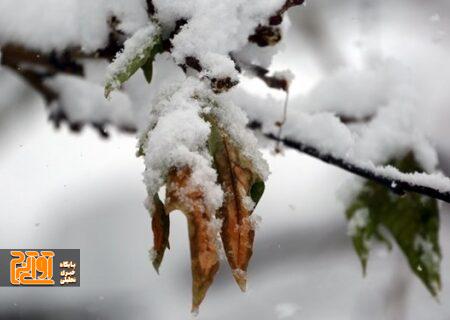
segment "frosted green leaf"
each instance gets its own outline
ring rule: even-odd
[[[349,223],[349,234],[352,238],[354,247],[365,271],[370,249],[370,243],[377,240],[389,243],[380,230],[385,229],[393,238],[407,259],[412,270],[422,281],[433,296],[437,295],[441,287],[440,272],[441,253],[438,241],[439,223],[439,216],[437,200],[414,193],[408,193],[402,196],[398,196],[386,188],[372,181],[367,181],[362,190],[348,209],[346,213]],[[403,160],[390,162],[403,172],[412,172],[421,170],[412,154],[408,154]]]
[[[138,69],[143,68],[145,77],[149,83],[151,81],[152,71],[152,63],[156,54],[162,52],[162,41],[160,33],[160,28],[156,25],[152,24],[137,31],[132,37],[125,41],[123,50],[117,54],[116,59],[107,67],[105,86],[105,97],[108,97],[111,92],[118,88],[132,76]]]
[[[265,184],[263,181],[259,180],[257,180],[252,186],[250,191],[251,197],[254,203],[257,204],[261,198],[265,190]]]

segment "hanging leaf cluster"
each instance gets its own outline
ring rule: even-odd
[[[349,221],[349,234],[352,238],[355,250],[358,255],[365,273],[372,241],[380,241],[390,247],[392,246],[388,236],[392,237],[405,256],[412,271],[420,278],[432,295],[437,295],[441,287],[440,272],[441,253],[438,241],[439,223],[439,214],[437,200],[418,194],[410,193],[400,196],[393,193],[386,188],[372,181],[367,181],[359,194],[347,210],[346,214]],[[404,172],[411,172],[422,171],[414,157],[413,153],[410,153],[402,159],[392,161],[389,163]]]
[[[195,168],[188,164],[172,165],[164,174],[165,196],[163,202],[159,197],[157,192],[149,195],[150,202],[149,207],[152,218],[152,227],[154,238],[154,246],[152,252],[152,263],[158,273],[165,253],[169,246],[170,221],[169,214],[176,210],[183,212],[187,219],[190,246],[192,279],[192,311],[196,311],[203,300],[208,289],[212,283],[215,275],[219,268],[220,253],[223,249],[235,281],[243,292],[246,288],[247,274],[249,262],[252,255],[256,221],[252,214],[264,191],[264,179],[255,166],[243,150],[241,145],[235,141],[213,110],[223,107],[208,99],[202,99],[198,96],[193,98],[194,103],[205,104],[204,111],[199,117],[209,126],[209,136],[204,145],[197,152],[201,153],[205,150],[210,161],[211,168],[216,172],[217,182],[223,194],[223,200],[219,208],[212,208],[207,202],[205,190],[193,177]],[[138,153],[144,156],[153,150],[148,150],[141,144],[146,144],[152,137],[156,124],[141,142]]]

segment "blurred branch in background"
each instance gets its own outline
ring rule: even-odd
[[[45,84],[45,79],[52,77],[59,73],[64,73],[80,77],[84,74],[82,66],[76,62],[76,57],[110,59],[113,55],[111,49],[106,49],[101,52],[110,52],[106,54],[95,54],[87,56],[79,53],[77,49],[66,51],[61,55],[50,54],[46,55],[28,50],[22,47],[12,46],[2,47],[2,64],[6,66],[26,80],[33,88],[42,95],[48,105],[57,99],[57,94]],[[411,182],[407,175],[400,175],[396,178],[388,174],[384,174],[376,169],[348,159],[344,159],[334,155],[324,153],[315,147],[306,143],[289,138],[282,138],[271,133],[265,133],[266,138],[283,143],[285,146],[304,153],[364,178],[374,181],[386,187],[397,194],[403,194],[407,192],[413,192],[429,196],[450,203],[450,191],[440,190],[430,185]],[[241,65],[261,78],[269,87],[286,90],[287,86],[285,80],[267,76],[268,70],[255,65],[246,65]],[[93,123],[92,125],[105,137],[109,136],[105,131],[106,123]],[[63,120],[68,120],[66,114],[60,113],[51,119],[58,125]],[[250,119],[249,129],[258,129],[262,128],[262,123]],[[74,131],[79,131],[82,125],[75,123],[69,126]],[[137,129],[128,126],[126,132],[135,132]],[[31,66],[27,68],[22,65]]]

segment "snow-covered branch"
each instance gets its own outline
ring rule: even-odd
[[[267,133],[263,135],[272,140],[282,142],[285,146],[309,155],[322,161],[340,168],[356,175],[380,184],[397,194],[402,195],[408,192],[412,192],[444,201],[450,203],[450,179],[440,174],[412,173],[403,173],[392,166],[376,166],[372,163],[368,162],[358,162],[351,159],[345,159],[334,156],[329,153],[323,153],[316,147],[297,141],[287,138],[280,138],[272,133]],[[253,127],[260,127],[260,124],[253,122]]]
[[[111,125],[123,131],[138,133],[138,155],[143,157],[145,165],[144,180],[148,194],[147,207],[151,214],[154,237],[153,264],[158,271],[169,242],[169,215],[172,210],[181,210],[187,215],[190,242],[193,282],[193,311],[198,308],[219,267],[219,253],[222,246],[235,279],[241,289],[245,290],[247,268],[252,252],[255,228],[254,210],[264,191],[269,169],[259,150],[256,137],[249,129],[258,130],[264,137],[330,164],[367,179],[366,186],[348,209],[354,240],[363,262],[367,260],[368,249],[367,240],[377,234],[378,224],[388,228],[411,259],[410,264],[434,295],[439,289],[439,249],[437,245],[437,198],[450,203],[450,179],[437,172],[437,153],[411,119],[417,91],[409,87],[399,63],[381,58],[357,70],[343,69],[322,80],[305,96],[294,97],[290,91],[293,75],[290,71],[272,72],[270,66],[288,25],[285,13],[290,7],[303,4],[304,0],[224,1],[182,0],[114,0],[103,2],[66,1],[58,5],[58,14],[49,15],[51,22],[41,13],[44,8],[55,9],[55,0],[44,0],[34,3],[23,0],[3,0],[0,6],[0,28],[1,64],[21,77],[42,96],[50,111],[50,118],[57,126],[64,121],[76,132],[88,123],[104,137],[108,137],[107,126]],[[240,85],[244,77],[257,77],[269,88],[285,91],[286,99],[282,103],[271,97],[253,96]],[[431,245],[433,261],[420,258]],[[417,223],[406,235],[400,231],[409,223]],[[389,213],[403,210],[403,214],[398,220]],[[164,202],[158,197],[163,187],[167,192]],[[53,30],[61,25],[73,25],[77,27],[58,30]],[[399,195],[407,194],[402,199],[390,193],[388,189]],[[35,24],[22,23],[31,19]]]
[[[50,81],[45,80],[61,73],[69,75],[82,76],[84,72],[82,64],[75,64],[73,57],[88,56],[82,54],[78,51],[68,51],[62,56],[44,54],[16,46],[5,46],[2,51],[2,64],[10,68],[24,78],[35,90],[41,94],[46,102],[51,104],[58,98],[60,103],[60,107],[53,106],[49,117],[58,125],[64,120],[69,122],[70,126],[74,131],[78,131],[86,123],[92,124],[102,136],[107,136],[106,125],[111,124],[126,132],[134,132],[138,129],[132,115],[131,101],[122,93],[114,93],[110,102],[103,99],[101,86],[94,90],[95,84],[89,84],[84,81],[68,76],[59,76]],[[334,154],[323,145],[324,141],[319,135],[320,145],[289,137],[279,137],[274,130],[264,131],[265,138],[283,143],[285,146],[307,154],[320,160],[362,177],[376,182],[399,194],[410,192],[426,195],[450,203],[450,180],[440,174],[426,174],[422,173],[410,174],[403,173],[392,167],[377,166],[369,161],[356,161],[351,157],[344,157]],[[266,119],[275,121],[278,115],[269,100],[266,106],[262,106],[263,110],[248,109],[250,102],[246,101],[242,104],[250,119],[249,124],[250,129],[260,130],[263,126],[259,112],[263,112]],[[285,89],[284,78],[276,78],[267,76],[268,70],[256,65],[247,65],[241,62],[240,66],[254,75],[259,77],[271,87]],[[46,71],[44,75],[33,69],[17,68],[27,62],[29,66],[37,66]],[[112,59],[112,54],[104,53],[90,56],[91,59]],[[331,144],[338,149],[346,144],[346,138]],[[311,128],[310,134],[318,131]],[[84,96],[82,104],[80,99],[75,99]],[[111,52],[110,48],[101,52]],[[265,103],[259,100],[256,105]],[[295,120],[295,115],[291,115],[291,119]],[[301,122],[297,122],[296,126],[300,126]],[[366,115],[361,112],[361,117]]]

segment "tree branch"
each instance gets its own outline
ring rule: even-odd
[[[44,79],[63,73],[82,77],[84,73],[83,66],[77,60],[87,58],[112,60],[117,52],[122,48],[122,42],[120,38],[120,33],[115,29],[118,21],[114,16],[110,21],[111,31],[108,44],[103,48],[91,54],[84,53],[78,48],[68,49],[59,54],[55,52],[44,54],[14,45],[7,45],[2,48],[2,59],[1,64],[9,68],[20,76],[35,90],[41,94],[47,104],[57,100],[59,95],[46,85]],[[400,195],[408,192],[412,192],[432,197],[450,203],[450,191],[440,191],[427,183],[419,184],[413,184],[406,178],[406,174],[400,173],[393,177],[379,170],[380,168],[368,166],[360,163],[353,162],[349,159],[343,159],[330,154],[320,152],[316,147],[287,138],[283,138],[271,133],[263,133],[266,138],[284,144],[285,146],[306,154],[359,176],[381,184],[395,193]],[[248,72],[264,81],[268,87],[287,91],[288,83],[286,79],[270,76],[268,70],[259,66],[238,61],[235,57],[231,56],[239,70],[243,68]],[[282,15],[290,6],[302,4],[303,0],[287,0],[285,5],[274,16],[269,19],[269,26],[275,26],[281,23]],[[64,113],[58,113],[53,115],[52,119],[57,126],[61,121],[67,121],[72,130],[79,131],[83,124],[71,123]],[[107,136],[105,129],[106,123],[91,123],[103,137]],[[254,130],[261,129],[262,125],[257,120],[249,123],[249,128]],[[147,0],[149,15],[155,14],[151,0]],[[170,51],[170,40],[173,34],[166,40],[165,50]],[[173,33],[177,32],[185,20],[180,20]],[[129,132],[134,132],[136,128],[127,127],[121,129]],[[187,65],[194,67],[194,63],[188,63],[190,57],[186,57]]]
[[[370,180],[382,185],[399,195],[403,195],[407,192],[412,192],[424,195],[450,203],[450,192],[443,192],[429,186],[414,184],[406,179],[398,178],[393,178],[376,172],[365,166],[348,161],[334,156],[330,154],[322,153],[316,148],[298,141],[296,141],[286,138],[280,138],[271,133],[265,133],[264,136],[269,139],[283,143],[287,147],[309,155],[324,162],[335,166],[366,179]],[[257,127],[257,123],[252,123],[253,128]]]
[[[89,56],[80,54],[78,50],[67,53],[62,59],[56,56],[52,57],[17,47],[2,47],[3,55],[2,64],[8,67],[24,79],[31,87],[42,95],[47,104],[55,101],[58,97],[57,93],[44,84],[44,79],[52,76],[58,73],[64,73],[81,76],[83,74],[83,70],[74,66],[71,57],[75,56],[79,57],[104,58],[111,58],[113,50],[104,50],[104,54],[96,54]],[[386,187],[396,194],[403,194],[406,192],[413,192],[435,198],[450,203],[450,192],[442,192],[429,186],[417,185],[411,183],[405,179],[394,179],[385,175],[379,174],[370,169],[362,166],[334,156],[330,154],[323,154],[316,148],[298,141],[285,138],[281,138],[271,133],[264,133],[265,137],[271,140],[279,142],[290,148],[309,155],[322,161],[335,166],[359,176],[376,182]],[[63,114],[53,115],[52,119],[57,126],[62,121],[68,121],[71,129],[76,132],[80,131],[82,124],[71,123]],[[261,71],[253,66],[244,66],[247,70],[254,71],[258,77],[262,78],[270,86],[267,80],[263,78],[268,76],[266,70]],[[45,67],[46,73],[39,72],[30,68],[20,67],[23,61],[32,66]],[[99,132],[101,136],[106,137],[107,133],[104,128],[105,124],[97,124],[92,124]],[[254,121],[249,124],[250,129],[256,130],[261,128],[261,123]],[[136,128],[126,128],[125,132],[135,132]],[[276,85],[277,89],[283,89]]]

